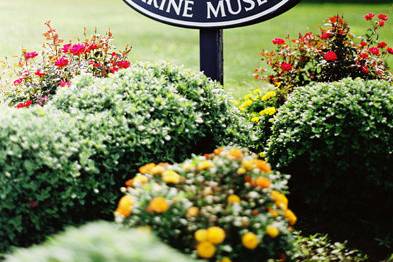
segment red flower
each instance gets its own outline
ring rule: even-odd
[[[281,67],[282,70],[286,72],[292,70],[292,65],[288,63],[284,62],[282,62],[280,67]]]
[[[272,43],[275,45],[281,45],[285,44],[285,40],[281,38],[276,38],[272,40]]]
[[[364,18],[367,22],[368,21],[372,20],[375,16],[375,14],[373,13],[368,13],[368,14],[364,16]]]
[[[67,44],[63,45],[62,51],[65,53],[68,53],[69,52],[72,45],[73,44]]]
[[[382,27],[385,25],[385,21],[384,20],[380,20],[378,23],[379,26]]]
[[[362,53],[359,55],[361,57],[359,58],[366,59],[370,56],[366,53]]]
[[[84,53],[86,48],[87,47],[83,44],[75,44],[70,48],[70,52],[74,55],[77,55],[78,56]]]
[[[388,53],[393,55],[393,48],[389,47],[388,49],[387,47],[387,51]]]
[[[37,55],[38,57],[38,53],[34,51],[32,52],[26,52],[24,55],[25,59],[27,60],[35,58]]]
[[[27,102],[22,102],[17,104],[16,107],[17,109],[29,107],[32,105],[32,101],[30,100],[25,101]]]
[[[369,72],[369,68],[366,66],[362,66],[361,68],[361,72],[365,74],[368,74]]]
[[[378,48],[385,48],[387,45],[387,43],[382,41],[383,42],[378,43]]]
[[[59,86],[62,87],[69,87],[71,85],[70,81],[61,80]]]
[[[380,55],[380,51],[378,47],[371,47],[369,50],[370,53],[374,55],[379,56]]]
[[[86,49],[85,52],[90,52],[90,51],[98,49],[98,45],[94,43],[90,44]]]
[[[364,47],[368,45],[367,42],[363,41],[360,43],[361,48],[362,47]]]
[[[387,21],[389,17],[385,14],[379,14],[378,17],[380,20]]]
[[[330,38],[331,36],[332,35],[328,32],[323,32],[320,37],[321,39],[325,40]]]
[[[69,64],[69,60],[66,57],[62,56],[64,57],[59,58],[55,63],[56,66],[60,68],[62,68],[68,65]]]
[[[46,74],[40,70],[37,70],[35,73],[35,75],[41,78],[42,77]]]
[[[120,69],[118,68],[120,67],[114,66],[109,69],[111,73],[114,73],[118,71]]]
[[[333,51],[328,51],[326,54],[325,52],[324,59],[329,62],[336,61],[337,59],[337,54]]]
[[[129,68],[130,66],[130,62],[126,60],[121,60],[123,61],[118,61],[116,64],[119,68],[124,69]]]
[[[25,79],[21,78],[16,79],[13,83],[15,85],[20,85],[23,81]]]

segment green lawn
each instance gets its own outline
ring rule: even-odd
[[[32,49],[38,48],[42,41],[43,23],[47,20],[51,20],[65,38],[80,36],[84,27],[92,30],[96,27],[101,33],[110,28],[114,33],[116,45],[120,47],[128,42],[133,48],[131,59],[136,62],[142,60],[155,61],[166,60],[178,64],[183,64],[187,67],[198,69],[198,31],[194,30],[177,28],[162,24],[146,18],[127,7],[121,0],[68,0],[63,1],[45,0],[15,0],[9,1],[1,0],[0,5],[0,56],[11,56],[17,54],[21,47]],[[281,16],[265,23],[247,27],[225,30],[225,76],[226,88],[235,94],[242,94],[248,89],[260,84],[252,79],[253,70],[259,61],[258,52],[263,48],[271,48],[271,39],[278,36],[295,35],[299,32],[312,31],[318,30],[320,24],[326,17],[338,14],[343,14],[351,24],[356,33],[361,33],[366,25],[362,18],[363,14],[370,12],[384,12],[393,17],[393,4],[317,4],[303,3]],[[393,22],[383,30],[383,38],[393,45]]]

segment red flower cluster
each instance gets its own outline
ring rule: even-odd
[[[367,21],[372,21],[376,23],[374,24],[380,27],[383,27],[388,20],[389,18],[386,14],[382,14],[382,13],[377,16],[373,13],[369,13],[363,17]],[[376,17],[379,19],[374,21],[374,18]]]
[[[286,43],[286,41],[284,39],[280,38],[276,38],[272,40],[272,43],[276,45],[282,45]]]
[[[28,52],[24,53],[24,57],[27,61],[28,60],[32,59],[38,56],[38,53],[34,51],[32,52]]]
[[[21,102],[16,105],[16,107],[17,109],[30,107],[33,103],[31,100],[27,100],[26,102]]]

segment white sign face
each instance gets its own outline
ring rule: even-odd
[[[295,6],[301,0],[124,0],[128,5],[137,11],[151,18],[159,21],[165,23],[181,27],[198,28],[225,28],[236,27],[253,24],[259,22],[270,19],[283,13]]]

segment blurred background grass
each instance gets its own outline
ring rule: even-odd
[[[114,34],[115,43],[119,48],[128,43],[134,48],[130,58],[134,61],[158,61],[165,60],[197,70],[199,66],[198,31],[194,30],[178,28],[159,23],[146,18],[127,7],[121,0],[67,0],[63,1],[45,0],[0,0],[0,57],[6,56],[11,57],[19,54],[21,48],[32,50],[39,48],[42,42],[42,33],[45,28],[43,23],[50,19],[64,39],[81,37],[85,26],[91,33],[95,28],[103,33],[110,28]],[[242,95],[250,89],[262,84],[253,80],[252,74],[259,61],[258,52],[264,48],[272,48],[271,39],[275,37],[282,37],[288,34],[295,36],[300,32],[317,31],[322,21],[327,17],[338,14],[344,15],[351,25],[355,33],[363,33],[367,25],[362,18],[366,12],[386,13],[393,18],[393,1],[364,4],[350,3],[321,3],[317,1],[305,1],[283,15],[267,22],[247,27],[225,30],[224,37],[225,49],[225,86],[234,96]],[[393,20],[382,31],[382,38],[393,45]],[[388,62],[393,65],[393,58]]]

